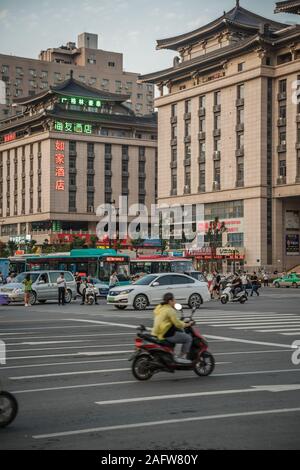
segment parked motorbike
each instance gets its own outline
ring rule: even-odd
[[[18,413],[18,403],[15,397],[11,394],[7,392],[0,389],[0,428],[3,428],[7,426],[13,422],[16,417]]]
[[[79,291],[82,296],[85,289],[85,304],[90,305],[94,305],[95,302],[98,294],[98,290],[97,289],[93,284],[90,283],[84,284],[81,285]]]
[[[149,380],[156,374],[161,372],[174,373],[177,371],[194,371],[198,376],[203,377],[211,375],[215,368],[215,360],[212,354],[208,350],[208,344],[194,323],[194,325],[185,329],[185,333],[192,335],[193,341],[188,358],[190,362],[180,360],[175,355],[175,345],[165,340],[161,341],[156,337],[152,336],[150,332],[142,324],[137,330],[137,337],[135,341],[136,353],[128,360],[132,361],[132,372],[135,378],[140,381],[145,381]],[[196,308],[189,317],[185,317],[183,313],[182,306],[178,304],[175,308],[182,313],[182,320],[186,323],[192,322]]]
[[[224,290],[222,291],[221,298],[221,303],[224,305],[230,302],[235,303],[239,303],[243,304],[248,301],[248,296],[247,292],[243,291],[239,292],[235,296],[233,292],[233,288],[232,284],[228,284]]]

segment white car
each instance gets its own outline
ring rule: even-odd
[[[176,301],[191,308],[199,308],[202,304],[211,300],[207,282],[199,281],[183,274],[150,274],[130,286],[116,287],[111,289],[107,298],[108,304],[113,305],[120,310],[128,307],[132,307],[136,310],[144,310],[151,305],[157,305],[162,302],[163,296],[167,293],[173,293]]]

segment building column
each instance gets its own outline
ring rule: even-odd
[[[284,268],[284,257],[285,259],[284,250],[284,219],[283,206],[284,208],[283,200],[279,199],[274,199],[273,202],[273,266],[277,268],[281,272]]]

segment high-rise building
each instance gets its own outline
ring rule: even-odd
[[[9,118],[0,122],[0,236],[2,241],[6,242],[11,238],[23,236],[30,237],[41,244],[47,239],[50,243],[71,241],[76,234],[96,235],[96,226],[100,218],[96,216],[97,206],[115,201],[118,208],[119,196],[128,196],[128,205],[143,204],[149,208],[155,201],[156,182],[157,128],[156,115],[137,116],[125,105],[128,95],[97,90],[71,78],[60,85],[51,87],[34,96],[18,99],[16,103],[23,108],[23,113]]]
[[[230,11],[208,24],[188,33],[157,41],[157,49],[171,49],[178,54],[170,68],[140,77],[143,83],[157,83],[161,95],[156,101],[158,112],[158,203],[185,205],[204,204],[204,213],[201,220],[193,219],[195,226],[202,231],[217,217],[227,225],[227,232],[219,242],[228,248],[229,257],[224,250],[218,254],[229,267],[239,265],[248,269],[268,268],[290,269],[300,264],[300,40],[300,26],[284,24],[268,19],[242,8],[237,0],[236,6]],[[200,263],[204,263],[209,256],[208,246],[193,251]]]
[[[78,36],[78,44],[70,42],[65,46],[51,48],[41,52],[38,60],[0,54],[0,120],[22,110],[18,107],[12,107],[14,99],[26,96],[33,96],[53,85],[59,85],[70,77],[71,70],[73,70],[74,78],[89,86],[105,91],[129,95],[127,106],[138,115],[152,114],[153,110],[154,94],[154,86],[150,84],[144,85],[137,82],[139,74],[123,71],[123,54],[98,49],[98,38],[97,34],[83,33]]]

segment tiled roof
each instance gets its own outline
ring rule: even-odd
[[[300,0],[289,0],[287,1],[277,2],[276,5],[275,13],[279,13],[283,12],[296,14],[300,14]]]

